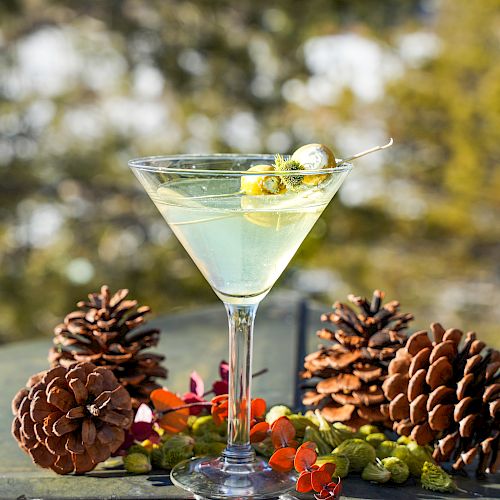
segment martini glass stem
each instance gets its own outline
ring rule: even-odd
[[[253,461],[256,457],[250,444],[250,418],[252,367],[252,350],[254,321],[258,304],[247,305],[225,304],[229,325],[229,384],[228,443],[223,455],[227,461],[234,463],[244,463]]]

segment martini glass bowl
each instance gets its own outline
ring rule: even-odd
[[[265,297],[350,171],[352,166],[346,162],[329,169],[300,171],[299,178],[296,171],[264,172],[249,167],[274,165],[274,155],[222,155],[185,155],[141,158],[129,161],[130,167],[174,233],[225,306],[229,324],[229,395],[227,447],[221,456],[196,458],[178,464],[171,472],[172,482],[200,497],[215,499],[234,498],[275,498],[295,487],[295,472],[278,472],[271,469],[266,461],[257,457],[250,443],[250,416],[253,326],[258,303]],[[246,185],[272,181],[281,188],[274,194],[247,194],[241,190],[242,179]]]

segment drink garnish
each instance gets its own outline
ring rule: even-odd
[[[278,194],[282,192],[286,189],[282,183],[281,176],[271,175],[267,175],[254,175],[242,176],[241,181],[241,191],[243,194],[254,195],[259,195]],[[272,165],[257,165],[249,168],[247,172],[274,172],[275,170]]]
[[[299,173],[307,168],[298,161],[291,158],[287,160],[284,159],[282,155],[278,154],[275,157],[275,171],[284,173],[280,175],[280,179],[287,188],[293,191],[297,190],[304,182],[304,174]]]

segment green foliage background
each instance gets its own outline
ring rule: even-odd
[[[279,286],[301,287],[326,302],[344,298],[347,292],[366,294],[379,287],[417,316],[416,327],[424,328],[432,321],[442,321],[445,325],[474,330],[499,348],[500,258],[500,66],[498,62],[500,7],[499,0],[384,1],[313,0],[220,2],[216,1],[133,0],[98,2],[3,0],[0,7],[0,337],[4,341],[51,334],[52,329],[83,295],[103,284],[131,288],[133,295],[162,314],[216,300],[213,294],[125,166],[128,157],[194,151],[290,152],[302,143],[323,142],[331,145],[340,157],[395,137],[396,144],[388,154],[361,160],[280,281]],[[345,74],[332,63],[330,49],[342,41],[369,47],[375,56],[359,63],[361,73]],[[367,98],[356,86],[372,63],[375,81]],[[325,284],[321,289],[310,289],[311,276]]]

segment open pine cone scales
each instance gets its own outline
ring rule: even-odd
[[[151,311],[148,306],[137,307],[137,300],[127,300],[128,290],[122,289],[111,295],[107,286],[102,286],[100,293],[89,294],[89,302],[81,301],[76,305],[79,309],[67,315],[62,323],[55,328],[54,346],[49,353],[49,360],[52,366],[61,365],[67,367],[80,362],[89,362],[110,368],[120,382],[130,392],[134,409],[142,403],[149,401],[149,394],[160,386],[155,382],[155,378],[166,378],[167,370],[159,364],[165,359],[162,355],[143,351],[158,344],[160,331],[156,329],[137,329],[145,323],[145,315]]]
[[[436,442],[434,457],[438,462],[452,460],[454,469],[459,469],[479,457],[477,472],[494,471],[497,467],[500,436],[500,352],[486,348],[485,344],[476,338],[475,332],[468,332],[460,349],[463,332],[457,329],[446,330],[438,323],[433,323],[431,327],[433,341],[425,330],[413,334],[389,366],[389,376],[383,386],[386,397],[391,401],[388,409],[394,430],[403,435],[409,435],[421,445]]]
[[[329,322],[336,326],[335,331],[325,328],[316,333],[321,338],[335,343],[329,347],[321,346],[320,350],[307,356],[304,363],[305,371],[301,374],[302,378],[318,383],[304,394],[303,403],[311,407],[318,407],[325,418],[330,421],[341,421],[356,427],[368,422],[384,422],[389,418],[380,411],[381,405],[387,402],[381,387],[383,381],[387,373],[387,365],[407,339],[403,332],[414,317],[410,314],[399,313],[399,303],[393,300],[382,306],[383,292],[376,290],[370,303],[366,298],[349,295],[349,300],[359,308],[360,312],[356,313],[347,305],[337,302],[333,305],[333,312],[322,315],[322,321]]]
[[[51,469],[60,474],[66,474],[71,472],[82,473],[90,471],[99,463],[110,457],[124,441],[125,431],[133,421],[133,414],[130,396],[109,369],[88,363],[82,363],[70,368],[60,366],[32,377],[28,382],[27,387],[20,390],[13,400],[12,407],[15,416],[12,426],[12,432],[19,444],[39,466]]]

